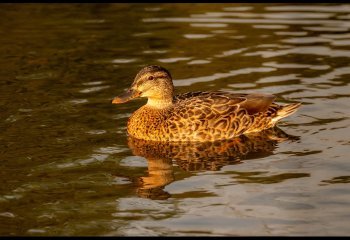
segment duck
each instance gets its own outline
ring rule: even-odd
[[[222,91],[202,91],[188,92],[175,95],[172,77],[169,71],[163,67],[156,65],[151,65],[143,68],[137,73],[131,86],[121,94],[113,99],[111,104],[121,104],[140,97],[148,99],[147,103],[132,113],[127,122],[127,133],[134,138],[150,141],[165,142],[210,142],[231,139],[244,134],[250,134],[262,131],[273,127],[282,119],[296,112],[301,105],[301,102],[282,105],[273,102],[276,98],[274,95],[258,93],[234,93]]]

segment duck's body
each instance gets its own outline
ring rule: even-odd
[[[210,92],[191,92],[173,96],[173,87],[169,72],[162,68],[157,66],[152,66],[144,68],[137,76],[134,83],[129,91],[120,97],[115,98],[113,103],[121,103],[142,95],[148,97],[148,102],[132,114],[128,121],[127,128],[128,134],[135,138],[156,141],[197,141],[201,142],[228,139],[244,134],[255,132],[274,127],[277,121],[295,112],[301,104],[299,103],[281,106],[273,102],[275,98],[273,95],[259,94],[236,94],[225,92],[216,91]]]
[[[275,126],[278,119],[288,116],[285,107],[272,103],[275,97],[271,95],[253,94],[232,94],[218,91],[216,92],[191,92],[175,96],[171,105],[165,108],[159,109],[146,104],[133,113],[128,121],[127,128],[128,134],[139,139],[158,141],[213,141],[233,138],[240,135],[263,130]],[[289,110],[288,115],[295,111],[299,105],[287,105]],[[285,113],[284,115],[279,115],[279,113]]]

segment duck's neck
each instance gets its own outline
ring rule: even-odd
[[[172,106],[173,102],[172,96],[168,98],[148,98],[148,100],[146,106],[153,108],[160,109],[164,109],[169,107]]]

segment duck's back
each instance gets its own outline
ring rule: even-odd
[[[211,141],[227,139],[246,133],[263,130],[274,126],[276,122],[274,119],[278,116],[278,112],[282,107],[272,102],[276,99],[273,95],[257,94],[236,94],[217,91],[213,92],[191,92],[177,95],[174,97],[172,106],[165,109],[155,109],[146,105],[137,110],[128,121],[128,133],[134,137],[141,139],[157,141]]]

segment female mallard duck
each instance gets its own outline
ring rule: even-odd
[[[135,111],[129,119],[127,125],[127,130],[128,134],[135,138],[156,141],[198,141],[202,142],[229,139],[240,135],[259,131],[273,127],[279,120],[292,114],[298,109],[301,103],[295,103],[283,106],[273,103],[275,96],[264,94],[237,94],[219,91],[203,92],[190,92],[173,96],[174,88],[171,75],[166,69],[159,66],[152,65],[144,68],[137,74],[133,83],[127,91],[119,96],[114,98],[112,103],[116,104],[123,103],[138,97],[148,97],[147,104]]]

